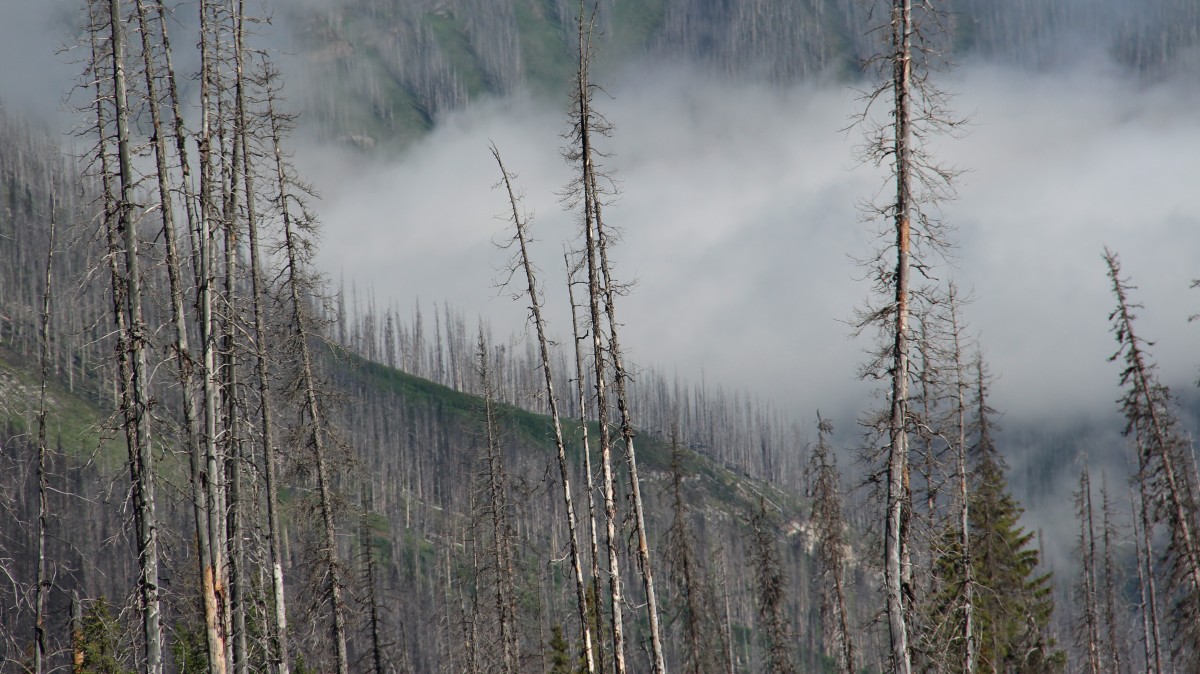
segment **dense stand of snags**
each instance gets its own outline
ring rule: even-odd
[[[819,415],[804,481],[807,517],[773,486],[753,484],[755,507],[733,526],[743,535],[732,550],[713,548],[707,502],[690,503],[692,468],[709,448],[682,443],[677,420],[688,411],[664,404],[672,421],[669,465],[649,463],[660,489],[643,492],[633,418],[639,401],[615,306],[625,288],[614,278],[614,230],[604,219],[611,184],[596,143],[611,130],[593,107],[593,36],[600,6],[580,1],[572,38],[578,50],[565,155],[575,176],[564,199],[580,218],[579,249],[566,258],[576,377],[573,401],[557,398],[553,370],[568,367],[548,333],[526,220],[512,176],[493,145],[537,342],[528,356],[538,371],[555,467],[538,486],[506,447],[513,364],[480,327],[474,350],[453,318],[435,313],[434,355],[423,364],[420,315],[411,345],[420,368],[457,387],[477,386],[482,403],[473,411],[483,431],[466,491],[469,508],[438,513],[440,528],[409,546],[379,547],[374,474],[363,483],[336,427],[355,412],[343,410],[327,382],[327,363],[339,358],[370,370],[342,350],[349,337],[343,309],[330,321],[321,281],[311,270],[316,225],[285,148],[292,121],[281,109],[279,75],[265,54],[247,45],[255,23],[242,0],[209,0],[170,9],[160,0],[87,0],[89,159],[101,261],[90,273],[106,275],[112,397],[124,436],[136,608],[114,617],[104,600],[70,601],[70,654],[75,671],[425,671],[411,657],[393,658],[384,596],[400,566],[430,584],[401,603],[435,605],[444,671],[800,671],[799,656],[850,673],[1061,672],[1047,574],[1008,488],[982,356],[968,364],[954,285],[938,281],[928,258],[949,246],[936,216],[954,172],[936,167],[920,145],[930,131],[954,129],[926,66],[942,57],[923,33],[940,15],[923,0],[892,0],[882,84],[868,95],[869,159],[890,169],[895,196],[873,211],[886,222],[879,251],[867,263],[880,305],[863,311],[859,328],[879,330],[880,345],[866,371],[887,384],[874,432],[871,477],[882,495],[882,608],[874,616],[863,605],[868,572],[847,518],[830,423]],[[1134,328],[1134,309],[1115,254],[1105,251],[1117,307],[1110,316],[1120,347],[1122,403],[1138,469],[1130,492],[1142,656],[1147,671],[1191,671],[1200,657],[1200,477],[1168,391]],[[1125,649],[1122,537],[1106,487],[1097,528],[1091,476],[1084,467],[1079,492],[1078,650],[1088,673],[1123,673],[1138,659]],[[28,665],[37,674],[53,671],[52,599],[60,566],[52,557],[53,462],[62,459],[48,448],[57,206],[51,189],[48,245],[38,330],[36,561]],[[197,12],[198,85],[181,94],[168,37],[171,11]],[[343,490],[360,488],[361,511],[354,534],[342,518]],[[647,502],[670,503],[666,532],[656,541]],[[289,572],[308,610],[289,622]],[[180,520],[170,498],[185,494],[190,519],[184,533],[170,527]],[[398,361],[392,338],[360,355]],[[429,516],[429,493],[403,493],[406,515],[414,503]],[[529,515],[557,479],[552,513]],[[410,408],[391,410],[415,439],[418,424]],[[730,557],[744,552],[751,572],[730,576]],[[341,560],[357,545],[362,574],[350,573]],[[813,569],[811,589],[789,562],[806,559]],[[410,469],[420,477],[444,469],[415,459]],[[887,100],[886,122],[875,124],[869,106]],[[656,589],[654,544],[666,574]],[[455,492],[435,475],[432,491]]]

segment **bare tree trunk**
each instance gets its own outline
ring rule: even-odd
[[[46,410],[47,385],[49,374],[50,326],[54,248],[56,243],[56,221],[53,183],[51,184],[49,240],[46,260],[40,335],[40,384],[37,423],[37,446],[38,460],[37,469],[38,491],[37,562],[35,598],[35,619],[34,674],[45,674],[46,634],[45,619],[46,605],[50,584],[47,574],[46,539],[48,512],[47,447]]]
[[[590,60],[591,22],[585,18],[584,3],[580,0],[578,23],[578,40],[579,58],[576,96],[579,150],[581,199],[584,211],[585,257],[588,275],[589,314],[592,343],[603,486],[611,613],[610,619],[613,641],[614,674],[626,674],[623,595],[621,586],[614,476],[612,471],[609,408],[606,383],[607,375],[603,337],[603,320],[600,307],[601,281],[597,258],[595,199],[592,194],[594,173],[591,167],[593,152],[591,142],[592,113],[590,109],[591,87],[587,77]]]
[[[196,419],[196,404],[193,385],[193,365],[183,304],[184,291],[181,278],[171,185],[167,162],[167,129],[162,121],[150,37],[150,29],[143,0],[137,0],[136,6],[139,29],[141,36],[147,95],[152,127],[158,192],[163,231],[171,306],[171,317],[175,332],[174,350],[181,396],[184,427],[192,465],[193,511],[197,528],[198,554],[202,581],[201,586],[210,666],[215,667],[222,660],[213,656],[215,648],[223,648],[218,627],[217,601],[211,577],[207,570],[211,568],[211,552],[208,533],[208,501],[199,478],[201,447]],[[177,118],[175,130],[179,148],[183,148],[182,121]],[[173,70],[168,68],[170,97],[175,105]],[[170,60],[168,37],[162,32],[162,45],[168,64]],[[189,222],[194,220],[191,199],[187,196],[186,203]],[[162,4],[157,2],[161,30],[165,31]],[[188,171],[186,154],[181,153],[181,164],[186,175]]]
[[[606,316],[609,328],[609,350],[613,365],[618,410],[621,418],[621,430],[625,446],[639,556],[639,569],[643,582],[650,633],[652,663],[655,674],[665,674],[666,669],[660,622],[642,500],[627,388],[627,374],[624,366],[619,342],[614,298],[615,292],[607,255],[607,240],[601,215],[601,207],[597,192],[594,164],[588,163],[591,167],[596,231],[602,271]]]
[[[576,391],[579,414],[582,452],[585,466],[585,478],[587,485],[590,544],[590,568],[593,596],[592,619],[597,630],[595,663],[597,672],[605,672],[605,665],[602,612],[603,600],[600,577],[600,557],[598,539],[595,495],[596,489],[593,475],[587,416],[587,403],[585,393],[585,373],[582,346],[582,338],[579,333],[579,326],[574,295],[574,273],[577,268],[571,265],[568,256],[564,253],[564,261],[568,271],[567,289],[571,312],[576,371]]]
[[[124,237],[125,261],[125,296],[131,369],[131,415],[126,421],[133,424],[135,445],[131,448],[137,477],[135,496],[138,515],[138,550],[141,570],[140,589],[147,674],[161,674],[163,668],[158,569],[158,537],[155,507],[153,453],[151,448],[147,358],[145,353],[147,332],[143,317],[140,270],[136,224],[133,219],[133,180],[128,122],[127,87],[125,73],[125,35],[119,0],[109,0],[112,45],[114,101],[118,151],[120,196],[117,205],[117,224]]]
[[[908,474],[908,416],[909,354],[908,337],[909,323],[910,178],[910,123],[909,96],[911,68],[911,0],[894,0],[892,12],[894,139],[896,192],[895,219],[896,253],[893,363],[886,493],[885,548],[885,588],[892,666],[895,674],[911,674],[911,652],[907,629],[901,559],[906,555],[901,534]]]
[[[513,583],[512,544],[508,517],[507,487],[495,405],[495,386],[490,363],[490,350],[487,345],[482,326],[480,326],[477,345],[477,371],[483,390],[487,461],[488,495],[492,524],[492,560],[495,578],[494,597],[502,657],[503,673],[512,674],[516,671],[517,644],[515,618],[515,600],[513,596]],[[478,576],[478,560],[475,570]]]
[[[958,317],[957,290],[952,285],[948,294],[955,373],[955,425],[957,433],[955,444],[958,491],[959,544],[961,548],[960,572],[962,576],[963,610],[963,624],[961,636],[964,642],[963,657],[961,665],[963,674],[973,674],[976,665],[974,625],[974,597],[975,585],[971,547],[969,477],[967,465],[966,414],[966,392],[968,385],[963,356],[962,332]]]
[[[511,184],[511,177],[504,166],[498,151],[494,145],[491,149],[501,171],[511,207],[517,242],[519,246],[520,263],[525,273],[531,314],[536,330],[548,404],[550,408],[569,534],[569,549],[576,588],[580,635],[587,671],[592,674],[596,671],[591,632],[588,625],[586,593],[577,530],[577,521],[574,504],[557,399],[554,389],[547,338],[545,334],[545,326],[541,311],[541,302],[533,269],[528,253],[524,222],[519,211],[518,201]]]
[[[1112,673],[1123,674],[1124,670],[1122,656],[1124,644],[1120,636],[1117,613],[1118,609],[1116,586],[1116,566],[1113,554],[1113,540],[1117,533],[1115,526],[1111,519],[1111,505],[1106,478],[1102,482],[1101,490],[1102,504],[1102,541],[1104,548],[1104,618],[1106,630],[1108,656]]]
[[[201,134],[199,140],[200,172],[200,215],[194,237],[199,250],[199,311],[203,358],[202,371],[205,429],[205,469],[200,473],[207,501],[207,534],[209,567],[205,571],[204,583],[212,587],[214,606],[210,608],[215,618],[216,638],[210,645],[209,658],[211,674],[224,674],[227,670],[227,617],[225,613],[224,514],[220,492],[222,465],[217,439],[219,414],[217,400],[219,390],[216,378],[216,339],[213,316],[213,285],[216,281],[213,256],[213,230],[217,216],[214,203],[213,148],[211,89],[214,68],[210,51],[210,37],[209,0],[200,0],[201,100]]]
[[[340,566],[337,562],[337,542],[325,435],[327,431],[325,421],[319,405],[314,363],[309,342],[314,336],[309,327],[298,277],[303,263],[296,227],[290,208],[289,181],[283,159],[281,119],[274,109],[274,94],[268,82],[267,114],[269,119],[284,235],[284,253],[288,272],[285,280],[290,304],[293,336],[300,353],[300,383],[303,409],[310,425],[309,439],[316,471],[320,514],[323,527],[323,563],[326,568],[326,590],[330,601],[333,621],[332,633],[335,649],[338,674],[349,674],[346,629],[345,603],[342,597],[343,585]]]
[[[1093,515],[1090,493],[1090,478],[1085,460],[1085,464],[1081,476],[1077,503],[1080,526],[1080,550],[1082,558],[1081,575],[1085,625],[1084,623],[1088,669],[1093,674],[1099,674],[1101,670],[1097,605],[1096,596],[1095,547]]]
[[[263,451],[263,473],[267,518],[268,549],[271,567],[272,602],[269,615],[271,648],[270,657],[278,674],[290,674],[288,632],[278,505],[278,493],[274,436],[274,420],[267,348],[268,335],[264,318],[264,296],[254,175],[248,154],[243,149],[242,158],[246,193],[247,225],[252,303],[257,386],[260,400],[260,420]],[[244,146],[247,127],[244,87],[239,87],[237,107],[241,140]],[[239,29],[239,48],[237,53],[239,73],[245,67]],[[239,3],[239,27],[242,14]]]
[[[1148,513],[1148,500],[1144,483],[1138,479],[1140,505],[1133,499],[1132,488],[1130,503],[1133,510],[1134,538],[1137,556],[1137,567],[1142,598],[1142,611],[1144,635],[1144,646],[1147,669],[1155,674],[1164,674],[1159,616],[1157,604],[1157,590],[1153,566],[1153,556],[1150,535],[1150,517]],[[1138,525],[1140,519],[1142,534],[1138,535]]]

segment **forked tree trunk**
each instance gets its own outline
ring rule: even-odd
[[[618,543],[615,485],[612,468],[606,359],[603,339],[604,327],[600,304],[602,294],[595,225],[596,221],[592,163],[593,153],[591,142],[592,113],[590,109],[591,90],[588,78],[591,33],[581,0],[578,21],[578,39],[579,59],[575,95],[579,148],[581,201],[584,211],[585,258],[588,276],[589,314],[601,458],[611,614],[610,621],[613,638],[614,674],[626,674],[623,604]]]

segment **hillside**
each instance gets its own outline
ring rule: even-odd
[[[438,589],[448,580],[445,564],[466,565],[462,546],[480,525],[477,495],[481,456],[481,399],[343,352],[329,352],[329,372],[341,410],[346,456],[336,481],[344,503],[339,519],[356,602],[364,612],[368,599],[360,577],[363,552],[357,531],[368,525],[378,568],[374,595],[389,636],[389,661],[416,671],[434,671],[447,638],[447,622],[461,618]],[[85,390],[69,391],[60,379],[51,382],[48,419],[54,444],[48,470],[56,493],[49,503],[52,542],[47,555],[56,562],[49,617],[55,625],[70,618],[70,596],[122,605],[132,589],[123,579],[136,574],[130,547],[123,441],[98,442],[116,432],[103,404]],[[652,435],[638,435],[652,546],[663,555],[671,519],[672,471],[678,471],[703,564],[729,603],[739,651],[752,658],[754,610],[745,584],[751,580],[734,570],[746,562],[746,518],[765,497],[775,513],[794,590],[789,612],[798,626],[818,619],[805,597],[812,542],[806,533],[807,507],[801,498],[718,465],[706,457],[682,448],[674,466],[670,446]],[[549,417],[502,405],[504,461],[513,492],[513,518],[518,531],[524,592],[532,593],[521,619],[548,639],[553,627],[569,625],[570,605],[552,589],[570,577],[563,555],[562,497],[556,482]],[[4,506],[18,526],[4,528],[5,572],[18,579],[32,577],[35,557],[36,481],[29,433],[37,378],[27,360],[7,351],[0,360],[0,381],[5,381]],[[169,451],[160,469],[164,498],[159,502],[168,553],[163,563],[171,571],[165,599],[182,635],[199,627],[189,589],[196,584],[186,533],[189,529],[185,466],[171,466]],[[291,597],[309,597],[303,574],[308,559],[307,524],[311,507],[303,493],[304,460],[292,453],[285,464],[284,539],[292,541],[286,569]],[[15,657],[29,637],[23,606],[6,602],[0,608],[10,645],[6,659]],[[584,483],[579,428],[568,426],[570,458],[576,484]],[[536,641],[523,646],[531,662],[547,657]],[[361,655],[367,646],[356,639],[351,646]],[[257,459],[247,458],[247,469],[260,470]],[[632,592],[638,585],[633,575],[625,580]],[[298,608],[298,619],[317,607]],[[809,641],[807,651],[812,658],[817,645]],[[469,568],[458,567],[452,574],[469,574]]]
[[[326,138],[385,156],[488,96],[560,97],[571,76],[581,80],[559,153],[574,177],[554,194],[572,225],[560,253],[507,269],[526,283],[534,322],[506,339],[448,304],[397,310],[395,298],[332,286],[317,262],[323,239],[316,192],[292,158],[293,117],[262,19],[224,1],[169,6],[128,0],[86,3],[80,78],[72,100],[81,119],[74,157],[59,140],[0,110],[0,674],[1062,673],[1091,658],[1090,670],[1192,671],[1200,663],[1200,477],[1190,437],[1200,409],[1194,392],[1173,399],[1153,366],[1152,343],[1132,315],[1144,309],[1105,247],[1113,300],[1102,310],[1059,265],[1026,263],[1031,251],[1068,259],[1079,243],[1043,237],[1053,226],[1023,215],[1019,226],[982,212],[962,218],[965,239],[1005,265],[1005,280],[1065,287],[1118,364],[1084,357],[1089,377],[1048,393],[1022,389],[1036,422],[993,409],[996,379],[983,346],[960,319],[954,232],[935,215],[959,170],[927,161],[957,129],[938,114],[946,98],[901,66],[878,83],[860,158],[876,172],[849,187],[828,178],[845,162],[844,145],[818,151],[774,129],[797,125],[806,88],[790,86],[827,78],[839,92],[812,105],[844,104],[859,61],[872,52],[871,12],[851,0],[602,0],[595,15],[602,56],[589,80],[586,58],[572,68],[573,4],[564,0],[307,0],[284,9],[281,22],[300,46],[299,98]],[[1158,100],[1175,101],[1173,85],[1147,85],[1190,67],[1200,9],[1174,0],[1154,0],[1142,13],[1119,2],[955,2],[936,41],[915,51],[1040,66],[1100,54]],[[638,195],[652,205],[653,244],[638,244],[649,264],[628,264],[628,240],[622,239],[621,177],[596,138],[612,130],[591,104],[598,80],[652,59],[757,81],[748,112],[709,124],[713,143],[645,144],[640,159],[654,168]],[[631,325],[649,312],[623,312],[641,270],[676,264],[688,245],[701,249],[702,263],[649,311],[680,317],[705,310],[739,330],[664,330],[648,335],[668,348],[695,339],[708,353],[783,370],[791,388],[827,393],[857,382],[854,420],[796,411],[705,376],[635,361]],[[362,255],[347,273],[363,272],[368,256],[397,265],[399,246],[446,268],[390,293],[435,292],[483,263],[437,256],[464,251],[442,226],[459,215],[447,201],[489,201],[430,185],[437,218],[405,203],[352,217],[371,221],[375,236],[330,232]],[[1071,170],[1043,175],[1039,142],[995,142],[967,160],[1009,164],[1059,188],[1045,218],[1073,216],[1110,182],[1077,183]],[[1064,378],[1057,358],[1084,347],[1067,333],[981,297],[982,310],[1022,326],[1021,336],[995,348],[1046,365],[1038,375]],[[1143,108],[1096,105],[1030,137],[1060,139],[1113,125],[1139,130],[1176,121]],[[841,344],[782,326],[781,313],[813,322],[839,304],[841,328],[874,340],[856,369],[830,357]],[[705,175],[674,193],[657,189],[685,171],[662,158],[686,146],[738,145],[736,161],[716,151]],[[771,171],[769,159],[798,156],[820,187],[822,212],[798,228],[797,174]],[[876,238],[857,228],[852,246],[808,234],[840,226],[831,203],[877,198],[864,206]],[[808,284],[793,275],[803,249],[819,258],[866,255],[851,284],[842,270]],[[527,255],[522,204],[500,164],[512,214],[493,241]],[[570,318],[573,338],[539,342],[542,302]],[[724,307],[744,301],[725,291],[742,282],[753,299],[771,298],[752,326]],[[1125,160],[1157,163],[1158,146],[1134,134]],[[46,444],[37,435],[39,370],[47,380]],[[1168,218],[1181,242],[1195,219],[1167,200]],[[1084,223],[1111,233],[1131,221],[1116,210]],[[353,151],[348,183],[384,163]],[[733,191],[754,192],[760,207],[740,221]],[[915,62],[904,29],[895,33],[895,64]],[[974,233],[1000,231],[1020,247],[981,246]],[[841,299],[871,287],[849,326]],[[551,395],[562,407],[565,443],[555,443]],[[723,127],[763,127],[764,145]],[[1140,193],[1142,177],[1116,178],[1120,193]],[[172,22],[171,10],[198,9],[197,21]],[[466,169],[453,160],[446,182],[466,182]],[[396,191],[387,172],[365,188]],[[1071,407],[1052,399],[1065,389],[1082,397]],[[688,99],[689,115],[720,100]],[[772,123],[754,101],[781,106]]]
[[[487,98],[525,92],[559,101],[569,86],[577,40],[573,28],[577,6],[569,0],[423,0],[400,3],[389,0],[324,0],[283,8],[283,25],[299,57],[297,73],[309,122],[324,137],[369,150],[406,146],[450,112]],[[824,80],[854,81],[886,31],[864,29],[876,17],[886,17],[886,10],[855,0],[764,0],[718,3],[702,0],[604,0],[598,8],[598,81],[608,83],[614,74],[654,61],[680,62],[736,80],[756,80],[780,84]],[[1004,2],[954,0],[937,6],[946,14],[935,21],[944,28],[932,50],[952,53],[954,62],[979,60],[1037,68],[1070,62],[1089,51],[1153,81],[1192,68],[1191,55],[1200,38],[1192,29],[1200,14],[1194,3],[1153,0],[1146,2],[1071,0]]]

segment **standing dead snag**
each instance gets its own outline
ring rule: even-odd
[[[1116,254],[1106,248],[1104,256],[1117,306],[1108,316],[1120,348],[1109,360],[1120,359],[1124,365],[1120,380],[1126,391],[1120,400],[1126,420],[1125,434],[1132,437],[1138,453],[1138,480],[1151,502],[1151,520],[1144,527],[1147,540],[1152,537],[1151,527],[1164,523],[1169,533],[1169,542],[1162,555],[1168,571],[1166,582],[1174,602],[1172,609],[1176,634],[1169,640],[1175,644],[1175,663],[1184,670],[1196,670],[1200,665],[1200,542],[1197,538],[1198,509],[1196,477],[1188,468],[1187,441],[1179,428],[1170,391],[1158,381],[1154,365],[1146,350],[1148,343],[1139,338],[1134,329],[1135,310],[1141,306],[1130,301],[1127,294],[1134,288],[1120,276],[1120,265]]]
[[[583,210],[584,256],[587,273],[589,330],[591,338],[596,407],[601,458],[611,614],[610,622],[613,639],[613,658],[614,674],[626,674],[623,602],[618,545],[616,498],[611,454],[612,446],[607,381],[606,349],[601,309],[602,283],[598,261],[595,207],[597,203],[592,137],[598,123],[591,109],[592,86],[588,80],[591,54],[591,27],[594,21],[586,19],[585,6],[581,0],[578,19],[578,64],[573,103],[571,140],[578,145],[565,151],[567,161],[579,163],[579,175],[573,187],[576,191],[574,198]]]
[[[888,381],[888,407],[880,424],[885,437],[883,569],[891,669],[898,674],[912,674],[911,599],[907,563],[910,556],[905,526],[911,515],[908,486],[910,431],[909,396],[912,304],[927,292],[912,279],[913,271],[926,276],[928,265],[925,255],[945,249],[944,226],[931,212],[938,202],[951,196],[952,171],[936,166],[925,153],[922,140],[956,125],[944,108],[946,95],[933,87],[927,76],[930,65],[938,55],[914,20],[914,10],[935,26],[941,15],[927,0],[891,0],[890,26],[879,28],[891,36],[885,50],[870,61],[880,69],[881,84],[865,94],[866,108],[857,119],[866,129],[863,160],[889,167],[895,195],[889,203],[869,208],[870,214],[886,221],[879,235],[884,244],[863,264],[869,271],[880,306],[869,306],[859,314],[858,331],[872,327],[880,332],[880,345],[866,369],[866,377]],[[882,100],[890,102],[885,123],[873,120],[872,103]]]
[[[320,402],[315,360],[310,343],[320,338],[312,325],[313,320],[309,313],[311,281],[307,276],[311,245],[305,234],[315,223],[305,210],[296,189],[303,192],[303,188],[291,173],[285,160],[282,142],[289,122],[275,107],[275,71],[264,61],[263,81],[266,94],[267,116],[275,173],[276,205],[282,218],[284,270],[281,276],[289,314],[289,346],[299,357],[297,380],[294,387],[299,395],[305,442],[310,450],[316,475],[321,526],[321,560],[326,592],[332,615],[331,635],[335,649],[337,674],[349,674],[346,606],[342,595],[344,587],[341,566],[338,561],[329,440],[330,430]],[[298,205],[301,212],[298,217],[293,214],[293,207]]]
[[[491,515],[491,561],[494,583],[493,591],[499,640],[502,657],[502,671],[506,674],[516,674],[518,654],[517,622],[513,535],[509,510],[507,478],[500,438],[499,418],[496,403],[496,387],[491,362],[491,354],[481,324],[478,334],[476,356],[476,373],[482,386],[484,422],[486,467],[483,472],[486,479],[483,509]],[[480,561],[477,551],[474,556],[476,585],[482,584],[478,567]],[[472,601],[478,603],[480,591],[472,591]],[[480,613],[477,606],[473,612],[478,617]]]
[[[163,666],[157,519],[155,497],[154,455],[151,446],[149,398],[149,369],[146,352],[149,333],[143,315],[141,277],[137,223],[133,216],[135,186],[132,166],[125,54],[125,26],[120,0],[110,0],[108,15],[111,43],[114,120],[116,124],[119,196],[116,202],[116,231],[123,236],[125,270],[122,297],[126,333],[124,345],[129,354],[128,394],[124,412],[133,475],[140,573],[139,584],[147,674],[161,674]]]
[[[591,632],[587,615],[587,601],[577,529],[577,521],[565,451],[565,446],[558,407],[558,400],[555,393],[545,326],[541,311],[541,302],[532,264],[529,257],[525,229],[526,222],[522,219],[518,200],[511,183],[512,176],[505,168],[498,150],[493,144],[491,150],[502,173],[502,178],[512,210],[512,220],[515,230],[514,242],[518,244],[519,265],[525,273],[531,318],[535,325],[538,341],[540,359],[545,381],[545,392],[551,413],[569,534],[569,549],[576,588],[580,634],[587,670],[590,674],[596,671]]]
[[[833,424],[818,414],[818,439],[811,455],[809,469],[812,480],[812,521],[818,541],[818,560],[823,589],[820,607],[827,636],[826,650],[834,652],[838,671],[848,674],[855,672],[853,642],[844,576],[845,558],[844,522],[840,489],[840,477],[836,460],[828,445],[828,437],[833,431]]]
[[[1080,526],[1080,532],[1078,549],[1082,565],[1077,593],[1082,600],[1084,612],[1082,625],[1077,626],[1077,630],[1082,633],[1076,637],[1084,642],[1087,655],[1088,671],[1092,674],[1101,673],[1099,622],[1099,615],[1097,603],[1095,549],[1094,511],[1092,506],[1090,476],[1085,458],[1084,466],[1081,472],[1079,490],[1076,494],[1076,508]]]
[[[46,640],[45,613],[48,593],[51,583],[47,576],[46,539],[48,514],[47,445],[46,435],[47,397],[51,332],[50,328],[53,260],[56,241],[55,207],[52,181],[50,205],[49,239],[46,262],[41,319],[39,359],[40,363],[40,383],[37,419],[37,468],[38,496],[37,557],[34,632],[35,636],[34,653],[34,674],[45,674]]]
[[[587,19],[585,3],[581,0],[577,19],[578,33],[578,66],[573,104],[571,140],[579,144],[567,152],[568,161],[579,162],[576,198],[583,203],[585,247],[596,375],[598,416],[600,423],[602,456],[609,456],[611,441],[607,427],[609,412],[603,390],[606,371],[602,352],[606,349],[611,366],[630,483],[630,492],[638,554],[638,565],[646,600],[652,667],[655,674],[663,674],[666,668],[659,615],[634,443],[634,433],[629,411],[628,374],[624,365],[619,340],[614,298],[618,291],[612,276],[608,253],[611,232],[606,230],[602,215],[603,200],[599,183],[602,177],[596,165],[593,133],[604,135],[608,130],[607,123],[591,109],[593,87],[589,81],[592,30],[595,12]],[[619,623],[619,582],[615,581],[616,571],[611,562],[616,557],[610,551],[610,582],[613,592],[613,609],[614,653],[617,674],[624,672],[623,628]],[[606,509],[609,495],[606,475]],[[602,342],[605,336],[608,342],[606,348]]]
[[[591,590],[593,595],[590,618],[596,632],[595,649],[597,671],[605,671],[604,644],[602,623],[603,601],[598,540],[595,491],[596,492],[588,430],[584,359],[582,343],[585,338],[580,336],[579,328],[580,324],[574,295],[575,277],[578,267],[571,264],[568,254],[564,253],[564,263],[567,270],[567,283],[568,297],[571,310],[572,334],[574,345],[577,400],[588,505],[590,548],[590,569],[592,584]]]

